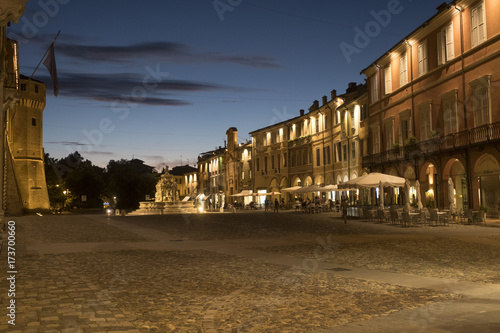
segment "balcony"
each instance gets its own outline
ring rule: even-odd
[[[293,140],[288,141],[288,148],[290,148],[302,145],[311,143],[311,136],[309,135],[305,135],[307,136],[300,137]]]
[[[402,147],[393,149],[383,152],[366,156],[363,157],[363,165],[382,164],[411,159],[418,157],[453,151],[453,150],[476,146],[481,146],[487,143],[500,141],[500,121],[492,124],[487,124],[476,128],[463,130],[463,131],[442,136],[435,137],[431,139]]]

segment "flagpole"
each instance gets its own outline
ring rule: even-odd
[[[32,74],[28,80],[27,83],[29,83],[33,77],[35,73],[38,69],[41,63],[42,63],[50,49],[50,47],[55,41],[59,35],[61,31],[60,29],[54,38],[52,42],[49,46],[45,53],[42,57],[40,61],[36,67]]]

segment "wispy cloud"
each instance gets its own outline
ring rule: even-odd
[[[123,62],[134,61],[141,58],[157,59],[164,62],[185,63],[204,63],[208,62],[217,63],[230,63],[245,66],[259,68],[276,68],[280,67],[276,59],[274,58],[262,55],[235,55],[213,52],[201,52],[188,45],[183,43],[173,42],[159,41],[155,42],[139,43],[128,45],[107,46],[103,45],[86,45],[68,42],[61,42],[57,44],[57,52],[71,58],[81,60],[94,62],[98,61],[103,62]]]
[[[57,145],[72,146],[86,146],[89,144],[73,141],[47,141],[49,142],[45,142],[45,144],[53,144]]]
[[[144,87],[144,75],[132,73],[108,74],[65,73],[59,77],[60,95],[71,97],[84,98],[99,101],[121,103],[134,103],[144,105],[167,106],[180,106],[192,104],[191,102],[179,99],[169,98],[167,96],[180,92],[232,91],[240,91],[245,90],[240,88],[234,88],[216,84],[182,80],[165,80],[158,82],[154,82],[154,89],[140,89]],[[49,76],[37,77],[43,82],[51,82]],[[132,94],[138,88],[142,91],[147,93],[136,95]],[[47,88],[51,90],[51,85],[47,83]]]

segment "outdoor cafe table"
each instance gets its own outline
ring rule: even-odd
[[[418,219],[418,217],[422,214],[419,212],[409,212],[410,221],[413,223],[414,221]]]
[[[440,217],[443,217],[447,215],[449,213],[444,211],[439,212],[438,210],[437,215],[437,223],[438,225],[440,221]]]

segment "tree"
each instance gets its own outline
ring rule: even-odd
[[[101,197],[105,188],[104,179],[104,169],[93,165],[89,160],[85,160],[77,151],[59,160],[51,158],[47,153],[45,157],[45,168],[49,197],[52,207],[57,207],[64,201],[69,207],[92,208],[98,208],[102,207],[102,202]]]
[[[111,160],[106,167],[106,175],[107,193],[110,198],[116,197],[117,203],[116,207],[120,209],[135,209],[139,207],[139,202],[145,200],[146,195],[154,195],[157,179],[157,175],[153,172],[154,168],[145,164],[142,160],[136,159],[128,160],[122,159],[118,161]]]

